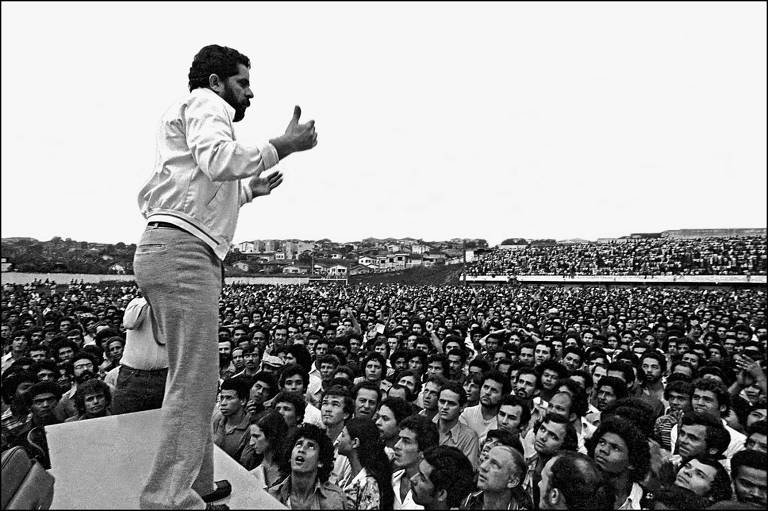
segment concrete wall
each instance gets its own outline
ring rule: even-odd
[[[60,284],[68,284],[74,279],[78,284],[82,280],[83,282],[92,284],[104,281],[134,282],[134,275],[90,274],[50,273],[35,273],[3,272],[1,275],[1,284],[27,284],[36,280],[43,281],[47,280]],[[278,285],[295,284],[306,284],[310,281],[308,276],[301,277],[281,276],[268,277],[226,277],[224,281],[228,284],[238,283],[253,284],[274,284]]]

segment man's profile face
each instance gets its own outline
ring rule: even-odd
[[[232,122],[238,122],[244,118],[245,111],[250,105],[249,99],[254,96],[250,88],[249,74],[249,70],[244,64],[238,64],[238,73],[223,80],[224,91],[217,93],[236,111]]]
[[[417,473],[411,479],[411,484],[414,502],[422,506],[428,506],[434,503],[436,496],[434,484],[431,482],[430,477],[434,467],[425,460],[421,460],[419,464]]]

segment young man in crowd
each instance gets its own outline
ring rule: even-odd
[[[498,428],[497,417],[501,400],[503,396],[509,394],[511,385],[508,377],[496,370],[491,370],[485,373],[480,393],[480,403],[473,407],[465,408],[460,416],[460,420],[478,434],[480,444],[484,440],[488,430]]]
[[[465,425],[459,422],[459,417],[463,410],[466,403],[466,395],[460,383],[454,380],[448,380],[441,389],[438,400],[438,414],[432,419],[437,426],[439,434],[439,445],[445,445],[455,447],[462,451],[472,464],[473,470],[478,467],[479,445],[477,433]]]
[[[329,481],[334,484],[346,480],[351,469],[349,461],[347,457],[338,453],[338,442],[346,421],[354,415],[354,404],[350,393],[347,388],[334,384],[327,389],[321,400],[321,411],[323,424],[326,432],[334,447],[334,466]]]
[[[728,432],[730,439],[728,447],[723,454],[729,459],[737,452],[744,449],[745,435],[731,428],[723,418],[727,415],[730,408],[730,396],[727,389],[723,384],[708,378],[702,378],[693,381],[692,407],[694,411],[707,414],[720,421]],[[676,445],[679,433],[679,426],[673,426],[670,432],[671,444]]]
[[[212,418],[212,427],[214,444],[218,446],[234,459],[239,460],[242,453],[250,438],[250,415],[246,407],[249,396],[248,382],[240,378],[228,378],[223,381],[219,395],[219,405]]]
[[[765,453],[753,450],[744,450],[735,454],[731,460],[731,472],[735,496],[738,502],[755,506],[763,510],[768,504],[768,458]]]
[[[421,394],[423,407],[418,413],[432,420],[438,414],[438,406],[439,394],[446,381],[441,375],[430,375],[425,383]]]
[[[381,403],[376,415],[375,423],[379,430],[381,439],[384,444],[384,450],[391,462],[395,455],[395,446],[399,439],[399,435],[400,429],[399,425],[402,420],[411,415],[413,411],[411,405],[404,400],[399,398],[386,398]]]
[[[473,468],[466,456],[458,448],[442,445],[427,449],[424,453],[424,458],[420,461],[417,472],[411,479],[413,501],[427,510],[441,510],[456,509],[462,502],[473,488]]]
[[[309,378],[306,370],[299,365],[291,364],[284,367],[280,374],[279,381],[280,392],[289,392],[294,393],[302,397],[306,403],[303,419],[303,423],[310,423],[322,428],[324,428],[320,410],[306,400],[306,391]]]
[[[527,470],[523,484],[526,491],[532,502],[538,502],[538,485],[544,465],[556,454],[561,450],[575,451],[577,447],[577,437],[574,429],[568,418],[552,413],[548,413],[533,431],[535,438],[533,446],[533,453],[524,460]]]
[[[392,483],[394,494],[394,509],[417,510],[422,509],[421,505],[416,504],[413,498],[411,482],[418,471],[420,463],[427,449],[437,446],[439,441],[437,428],[434,423],[425,417],[417,415],[411,415],[402,420],[399,425],[398,439],[394,448]]]
[[[293,509],[337,510],[347,508],[346,499],[342,489],[329,481],[333,465],[334,448],[331,441],[322,429],[310,424],[302,424],[288,442],[291,448],[286,450],[291,473],[283,481],[268,489],[269,493],[283,504]]]
[[[593,458],[613,489],[614,497],[613,509],[641,509],[641,502],[645,493],[640,483],[647,473],[650,463],[650,454],[648,440],[632,422],[620,416],[613,416],[606,419],[596,431],[588,445],[589,456]]]
[[[281,391],[272,399],[273,407],[282,416],[289,428],[295,427],[303,423],[305,418],[305,410],[308,405],[302,395],[293,392]]]
[[[110,409],[111,399],[111,392],[109,386],[103,381],[96,378],[93,378],[80,384],[74,398],[79,414],[79,415],[69,418],[64,422],[72,422],[79,421],[111,415]]]

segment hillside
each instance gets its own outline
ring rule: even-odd
[[[354,275],[349,278],[349,284],[356,284],[398,283],[412,285],[446,285],[450,284],[454,285],[458,284],[462,268],[462,264],[456,264],[452,265],[440,265],[429,268],[417,267],[402,271],[382,273]]]

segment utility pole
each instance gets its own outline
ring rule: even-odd
[[[463,250],[463,261],[462,266],[463,286],[466,286],[466,239],[462,238]]]

